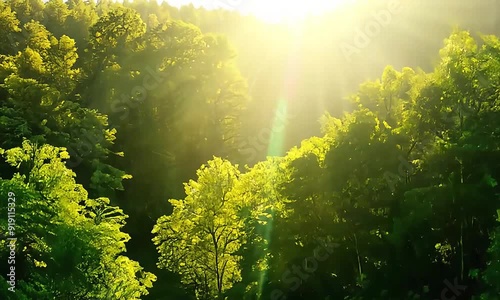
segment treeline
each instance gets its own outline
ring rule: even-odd
[[[84,229],[95,231],[104,226],[114,226],[105,232],[122,244],[130,238],[123,233],[124,217],[117,223],[113,212],[118,205],[130,217],[125,230],[137,239],[128,244],[128,254],[150,271],[155,269],[157,259],[150,233],[157,218],[171,211],[167,199],[183,195],[182,183],[195,175],[196,169],[214,155],[226,157],[236,151],[235,138],[239,133],[240,115],[249,99],[245,81],[232,61],[235,54],[225,37],[214,34],[204,34],[195,26],[176,20],[143,19],[134,9],[112,2],[54,1],[1,1],[0,6],[0,33],[2,42],[0,52],[0,149],[13,149],[25,144],[29,149],[21,156],[7,156],[7,162],[20,160],[13,166],[1,164],[0,176],[6,180],[12,178],[30,197],[17,193],[18,208],[16,217],[35,214],[30,198],[47,207],[53,215],[67,219],[78,213],[88,223]],[[17,296],[32,299],[110,299],[137,298],[146,294],[153,274],[143,272],[133,260],[128,268],[123,261],[123,275],[99,275],[95,269],[110,273],[113,267],[105,265],[105,261],[113,262],[124,255],[124,244],[114,245],[104,235],[101,242],[90,233],[79,234],[80,226],[72,227],[65,240],[56,239],[57,233],[48,226],[74,226],[46,216],[43,222],[28,221],[17,224]],[[61,201],[60,208],[41,199],[47,185],[52,186],[59,175],[46,161],[57,157],[36,158],[37,149],[44,146],[63,147],[67,150],[43,150],[52,153],[64,151],[71,157],[64,165],[77,175],[60,170],[70,181],[76,179],[82,186],[78,191],[88,196],[65,200],[56,198],[50,201]],[[59,280],[50,274],[70,276],[84,287]],[[95,226],[90,228],[92,214],[85,212],[95,206],[99,213]],[[44,167],[43,184],[28,174]],[[8,268],[4,238],[1,265],[3,270]],[[7,205],[2,205],[2,230],[7,224]],[[6,184],[2,192],[2,202],[7,200],[10,184]],[[44,234],[36,234],[32,226],[46,230]],[[76,244],[91,247],[76,251]],[[84,254],[91,250],[101,258]],[[112,253],[98,243],[105,243]],[[16,173],[27,176],[23,181]],[[65,256],[56,256],[56,250]],[[13,294],[1,294],[7,298]]]
[[[304,139],[299,147],[256,163],[258,156],[249,159],[242,144],[266,122],[257,123],[256,115],[271,121],[276,110],[286,118],[321,96],[328,108],[339,103],[326,87],[330,79],[327,70],[314,71],[323,60],[332,62],[324,53],[307,60],[318,41],[235,13],[184,8],[180,10],[153,1],[125,3],[69,1],[7,0],[0,2],[0,107],[0,200],[0,266],[3,278],[0,283],[0,299],[19,299],[379,299],[500,299],[499,198],[499,108],[500,40],[492,35],[475,38],[466,31],[455,30],[445,41],[434,68],[386,67],[379,79],[364,82],[342,107],[350,111],[342,115],[339,109],[321,117],[321,136]],[[282,46],[265,58],[253,56],[254,70],[245,63],[243,38],[236,39],[239,30],[255,25]],[[11,243],[9,239],[11,230],[15,238],[15,293],[9,292]],[[269,144],[280,145],[272,154],[278,153],[291,144],[284,133],[271,134]],[[290,95],[286,81],[289,70],[296,70],[301,85]],[[300,137],[309,131],[296,132],[290,125],[304,125],[296,120],[280,127]],[[255,71],[260,80],[269,79],[267,88],[247,75]],[[9,219],[10,199],[15,196],[15,217]],[[311,110],[303,110],[299,116],[311,118]],[[267,145],[259,145],[259,155],[266,153]],[[306,30],[322,27],[310,22]],[[273,65],[279,72],[266,74]],[[222,24],[234,24],[232,32]],[[323,85],[312,84],[323,79]]]
[[[499,299],[499,186],[497,181],[500,170],[499,133],[499,96],[500,40],[493,36],[484,36],[481,48],[467,32],[457,30],[445,41],[439,65],[430,73],[405,68],[399,71],[387,66],[380,79],[364,83],[351,99],[356,109],[340,118],[325,116],[322,123],[324,136],[307,139],[283,157],[271,157],[242,173],[228,161],[216,158],[198,171],[198,179],[185,184],[187,198],[170,201],[174,207],[173,214],[159,219],[154,231],[160,255],[160,266],[181,274],[182,282],[194,289],[198,299],[217,299],[224,296],[237,299]]]

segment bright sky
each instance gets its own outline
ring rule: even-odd
[[[236,9],[244,13],[251,13],[265,21],[272,22],[276,22],[291,21],[303,18],[308,15],[317,15],[334,9],[340,5],[355,2],[355,0],[269,0],[166,0],[169,4],[177,7],[191,3],[196,6],[203,6],[209,9],[214,8]]]

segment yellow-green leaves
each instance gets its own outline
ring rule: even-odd
[[[184,284],[195,284],[201,287],[196,290],[199,298],[210,296],[215,297],[228,289],[236,282],[240,280],[240,268],[239,264],[241,257],[236,253],[240,248],[245,238],[244,221],[239,215],[242,202],[235,194],[234,189],[239,176],[239,170],[229,162],[219,158],[215,158],[197,170],[198,180],[185,185],[187,197],[183,200],[169,200],[174,207],[172,215],[161,217],[152,231],[155,235],[154,242],[158,247],[160,254],[159,266],[180,274]]]
[[[126,251],[125,244],[131,236],[121,231],[127,217],[120,208],[111,206],[108,198],[89,199],[87,191],[75,181],[75,173],[66,168],[64,161],[70,157],[65,148],[59,148],[48,145],[37,145],[24,140],[22,146],[0,152],[9,164],[20,169],[11,180],[0,180],[0,194],[3,199],[7,192],[15,191],[18,201],[16,205],[16,227],[19,237],[17,242],[25,255],[23,263],[29,271],[27,276],[18,279],[25,281],[22,291],[32,299],[60,297],[90,297],[100,299],[139,299],[148,292],[156,278],[152,273],[142,271],[140,265],[121,254]],[[5,206],[0,208],[2,215],[6,215]],[[5,245],[0,243],[0,249],[5,252]],[[4,225],[0,219],[0,228]]]

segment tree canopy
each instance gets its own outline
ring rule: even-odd
[[[499,5],[486,6],[446,0],[438,6],[429,0],[411,4],[399,16],[394,16],[349,57],[342,55],[342,44],[361,38],[352,29],[379,18],[389,1],[379,0],[315,16],[293,24],[267,24],[254,17],[223,9],[210,10],[189,5],[179,8],[154,1],[0,0],[0,216],[0,299],[190,299],[194,300],[321,299],[369,300],[452,299],[500,300],[500,30],[486,19]],[[471,16],[472,10],[480,12],[481,18]]]

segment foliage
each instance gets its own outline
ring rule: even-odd
[[[181,274],[183,283],[192,286],[196,293],[198,299],[213,299],[219,297],[235,282],[241,280],[239,264],[241,257],[235,254],[245,240],[244,223],[238,215],[242,205],[233,194],[232,189],[238,179],[239,173],[236,167],[221,159],[215,158],[197,172],[198,180],[185,184],[186,196],[185,200],[170,200],[174,208],[173,213],[169,216],[161,217],[153,230],[157,236],[153,239],[160,253],[159,266]]]
[[[0,164],[0,203],[16,195],[16,299],[359,299],[441,299],[451,283],[459,286],[454,296],[477,299],[499,299],[499,207],[500,150],[500,40],[494,35],[475,36],[476,31],[500,34],[483,19],[499,5],[484,7],[476,20],[469,13],[476,4],[445,1],[441,9],[429,0],[400,14],[401,24],[388,26],[354,61],[346,63],[337,48],[353,36],[348,33],[370,17],[383,18],[383,12],[370,13],[386,1],[352,8],[361,16],[350,21],[343,9],[292,27],[266,24],[234,12],[184,6],[179,9],[157,1],[3,0],[0,5],[0,148],[6,163]],[[7,267],[8,204],[0,206],[0,268]],[[452,20],[465,20],[472,32],[440,26]],[[277,140],[284,141],[282,156],[264,157]],[[285,108],[286,126],[275,126],[275,107]],[[0,279],[0,298],[10,299],[9,284]],[[447,36],[438,54],[433,43]],[[321,116],[321,131],[311,119]],[[247,160],[243,153],[255,153],[255,159]],[[346,101],[332,101],[352,92]],[[382,48],[388,59],[377,59]],[[414,21],[425,14],[427,22]]]
[[[1,151],[7,163],[19,170],[10,180],[0,181],[0,194],[3,199],[7,199],[9,194],[14,192],[16,200],[15,212],[16,262],[16,270],[22,270],[16,279],[19,285],[16,295],[22,299],[46,299],[55,298],[62,299],[87,298],[110,299],[137,299],[148,293],[146,288],[151,288],[156,277],[148,272],[144,272],[138,263],[123,255],[129,236],[121,231],[127,217],[120,208],[109,206],[108,198],[89,199],[87,191],[74,181],[75,173],[65,167],[64,161],[70,158],[65,148],[58,148],[47,145],[40,146],[24,141],[22,147]],[[3,253],[8,253],[6,236],[3,236],[0,247]],[[2,232],[7,232],[7,219],[2,217]],[[1,210],[3,216],[8,216],[4,205]],[[7,261],[3,254],[2,261]]]

